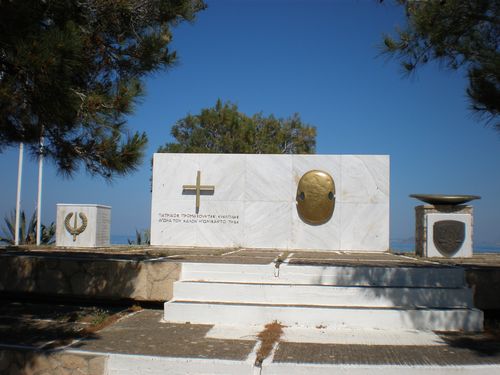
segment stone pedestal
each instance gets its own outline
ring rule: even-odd
[[[415,207],[416,222],[415,241],[415,250],[417,255],[425,257],[471,257],[473,252],[472,247],[473,225],[473,207],[468,205],[423,205]]]
[[[71,247],[102,247],[110,245],[111,206],[91,204],[57,204],[56,235],[56,246]]]

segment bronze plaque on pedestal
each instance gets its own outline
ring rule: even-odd
[[[465,239],[465,223],[461,221],[451,220],[440,220],[442,221],[435,222],[433,226],[433,241],[436,247],[444,256],[451,257],[460,249]]]

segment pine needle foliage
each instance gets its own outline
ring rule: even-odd
[[[54,161],[62,174],[71,175],[82,166],[91,174],[111,179],[115,175],[123,175],[135,170],[141,161],[147,141],[146,133],[129,133],[126,127],[126,116],[133,112],[134,106],[143,94],[141,80],[149,73],[170,67],[175,63],[177,56],[169,47],[172,37],[172,27],[183,21],[193,21],[196,13],[206,7],[202,0],[82,0],[76,1],[54,0],[0,0],[0,151],[23,141],[35,156],[41,152]],[[45,136],[45,149],[39,150],[39,138]]]
[[[396,31],[394,35],[385,35],[382,47],[383,53],[400,60],[403,71],[407,74],[412,72],[418,67],[433,61],[440,63],[442,67],[453,70],[464,69],[467,73],[469,84],[466,92],[470,102],[471,109],[488,124],[500,132],[500,0],[396,0],[396,3],[405,7],[408,22],[405,28]]]
[[[306,154],[315,153],[316,135],[316,128],[301,121],[300,117],[297,113],[286,119],[276,118],[272,115],[266,117],[261,113],[248,116],[238,111],[237,105],[228,101],[224,103],[219,98],[214,107],[202,109],[199,115],[188,115],[176,123],[171,130],[171,134],[175,141],[160,147],[157,152],[186,153],[241,153],[270,154]]]

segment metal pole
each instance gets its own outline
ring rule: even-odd
[[[41,243],[41,211],[42,189],[42,180],[43,166],[44,148],[43,143],[44,145],[44,138],[42,135],[40,138],[39,160],[38,177],[38,185],[37,208],[37,217],[36,240],[36,244],[38,247]]]
[[[16,199],[15,227],[14,230],[14,243],[17,247],[19,245],[20,219],[21,192],[22,177],[23,159],[23,154],[24,144],[21,142],[19,146],[18,170],[17,190]]]

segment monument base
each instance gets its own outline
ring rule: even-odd
[[[473,307],[472,290],[465,285],[464,269],[444,266],[440,267],[347,266],[301,265],[276,263],[266,264],[193,263],[182,263],[181,279],[174,283],[173,299],[165,304],[164,318],[165,322],[241,326],[255,325],[260,326],[276,321],[288,327],[335,329],[345,328],[349,329],[467,331],[481,331],[483,327],[483,312]]]

